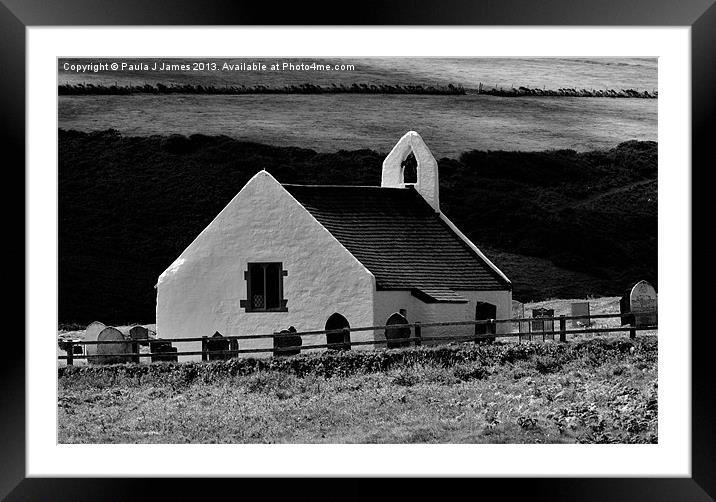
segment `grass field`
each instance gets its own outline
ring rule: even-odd
[[[111,63],[117,59],[90,58],[58,59],[58,84],[127,85],[163,84],[217,86],[245,85],[288,86],[309,83],[316,85],[350,85],[354,83],[444,85],[451,83],[476,88],[482,83],[487,87],[509,87],[521,86],[556,89],[563,87],[655,90],[658,86],[657,58],[476,58],[390,57],[352,58],[323,58],[291,59],[292,63],[350,64],[355,67],[347,71],[214,71],[195,67],[190,71],[147,70],[126,68],[115,71],[79,72],[64,68],[65,63],[88,64],[100,62]],[[206,59],[162,58],[144,60],[152,69],[154,61],[188,65],[197,62],[203,63],[212,60],[220,67],[226,62],[232,64],[262,62],[270,65],[276,62],[276,58]],[[124,60],[130,64],[138,61]],[[280,58],[285,63],[290,59]]]
[[[476,345],[472,344],[302,356],[258,360],[246,359],[220,362],[61,368],[58,398],[58,439],[60,443],[538,443],[657,443],[657,339],[648,335],[635,340],[602,338],[574,342]]]
[[[581,152],[612,148],[626,140],[657,140],[657,99],[604,99],[569,97],[502,97],[482,95],[451,96],[447,95],[280,94],[272,95],[225,95],[60,96],[58,102],[58,123],[61,128],[90,132],[112,128],[126,135],[139,136],[178,134],[225,135],[243,141],[307,148],[326,153],[342,150],[371,149],[387,153],[405,132],[415,129],[422,135],[436,158],[448,157],[455,158],[469,149],[534,151],[554,149],[573,149]]]

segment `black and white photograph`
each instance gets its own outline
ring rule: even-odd
[[[451,443],[579,443],[658,444],[658,87],[658,58],[638,57],[485,57],[57,58],[58,214],[57,439],[59,443]]]

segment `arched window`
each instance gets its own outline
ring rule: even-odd
[[[328,319],[324,328],[326,331],[333,330],[345,330],[337,333],[330,333],[326,334],[327,343],[332,350],[350,350],[350,331],[347,331],[350,327],[349,323],[345,317],[338,313],[333,313]]]
[[[413,152],[412,152],[401,162],[401,166],[403,170],[403,183],[413,184],[417,184],[417,161]]]

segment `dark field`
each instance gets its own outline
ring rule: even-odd
[[[128,137],[112,132],[83,133],[59,131],[59,323],[87,323],[98,319],[111,324],[154,323],[156,278],[164,270],[258,170],[265,168],[283,183],[379,185],[384,152],[361,150],[322,154],[309,149],[285,148],[242,142],[223,136]],[[442,211],[513,280],[515,299],[522,301],[621,295],[627,285],[643,278],[657,286],[657,144],[652,142],[627,142],[611,150],[580,153],[570,150],[535,152],[474,151],[439,160]]]
[[[641,337],[633,341],[621,339],[559,343],[495,344],[486,347],[467,344],[446,347],[382,350],[258,360],[244,359],[220,362],[61,368],[58,399],[58,439],[60,443],[653,443],[657,442],[657,337]]]

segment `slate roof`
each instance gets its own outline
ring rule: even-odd
[[[411,294],[426,303],[467,303],[468,300],[456,292],[446,288],[420,287],[422,288],[415,288],[411,290]]]
[[[416,296],[423,295],[430,301],[461,301],[465,299],[450,290],[509,290],[512,286],[466,244],[438,215],[414,188],[389,188],[379,187],[282,185],[295,198],[369,270],[375,275],[378,290],[420,290]]]

